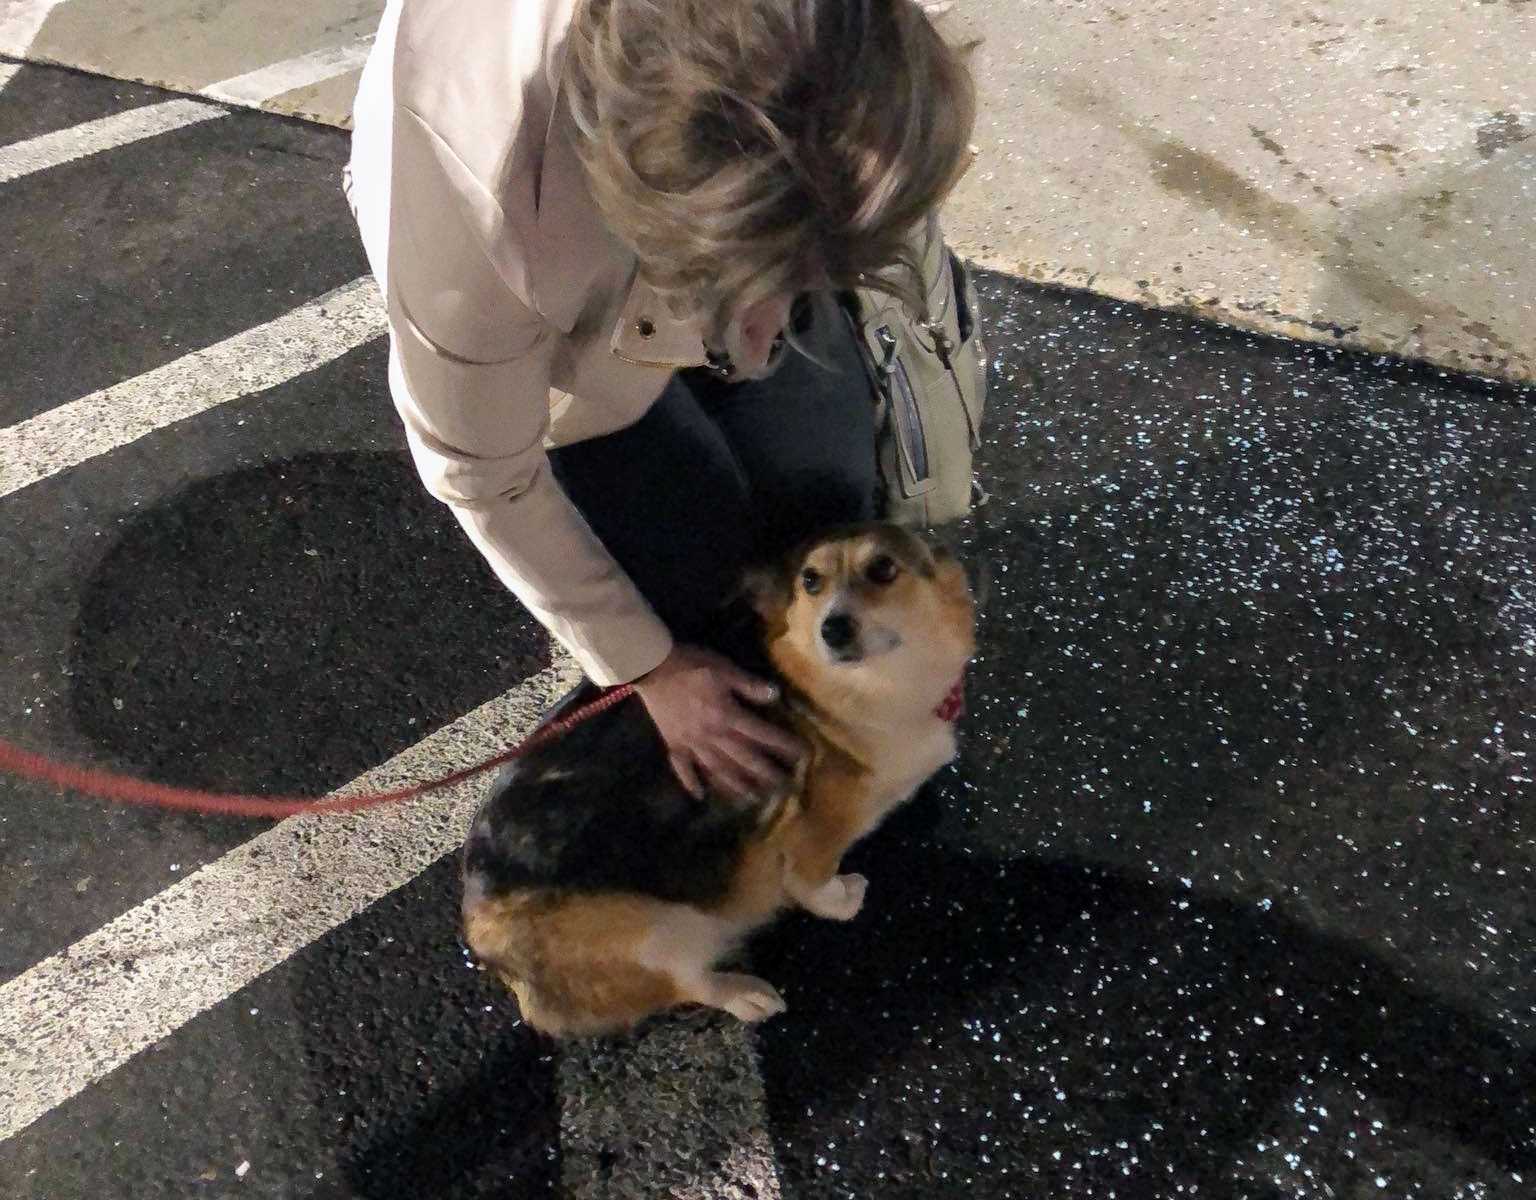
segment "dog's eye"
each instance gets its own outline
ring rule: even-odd
[[[899,567],[895,560],[887,555],[881,555],[871,560],[866,569],[866,574],[869,580],[877,584],[884,585],[893,582],[899,572]]]
[[[801,574],[801,583],[806,593],[813,595],[817,594],[821,589],[823,581],[822,574],[813,568],[805,568]]]

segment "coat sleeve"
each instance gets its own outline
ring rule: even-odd
[[[485,250],[484,209],[493,199],[472,194],[473,182],[454,178],[455,161],[413,115],[396,112],[384,284],[391,336],[389,383],[416,466],[429,492],[448,505],[501,581],[572,654],[589,677],[602,685],[632,680],[657,665],[671,649],[671,635],[557,484],[543,447],[550,420],[551,365],[557,339],[518,283],[495,268]]]

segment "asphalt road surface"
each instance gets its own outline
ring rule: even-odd
[[[1021,1197],[1528,1197],[1536,1180],[1536,943],[1530,806],[1536,778],[1536,397],[1423,368],[1255,338],[1173,316],[986,275],[983,302],[996,368],[983,466],[994,499],[964,545],[991,577],[960,762],[854,857],[872,883],[864,914],[846,927],[794,916],[754,944],[753,961],[790,1004],[752,1039],[715,1020],[666,1022],[640,1038],[561,1050],[534,1038],[456,940],[453,847],[471,791],[439,807],[348,824],[219,820],[114,808],[0,779],[0,1195],[22,1197],[542,1197],[546,1196]],[[55,69],[0,70],[0,487],[0,735],[50,753],[194,786],[317,794],[379,771],[428,773],[509,741],[560,687],[562,662],[415,480],[386,396],[380,320],[338,182],[346,138],[335,131],[198,102]]]

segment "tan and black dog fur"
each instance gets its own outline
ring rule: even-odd
[[[584,1035],[616,1031],[675,1005],[705,1004],[754,1022],[784,1010],[784,1000],[761,978],[714,969],[747,935],[793,904],[830,919],[850,920],[864,903],[865,878],[837,873],[843,854],[955,755],[952,696],[974,647],[972,602],[964,571],[954,559],[894,525],[867,525],[831,533],[750,584],[762,620],[767,654],[785,695],[771,714],[801,734],[810,750],[788,793],[767,805],[740,806],[718,798],[694,799],[674,778],[659,738],[638,701],[624,702],[514,765],[500,780],[473,822],[464,853],[464,926],[471,949],[512,988],[527,1023],[550,1035]]]

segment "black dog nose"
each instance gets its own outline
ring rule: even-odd
[[[846,614],[836,613],[826,617],[821,626],[821,636],[826,645],[833,650],[842,650],[852,644],[856,636],[856,625],[854,619]]]

